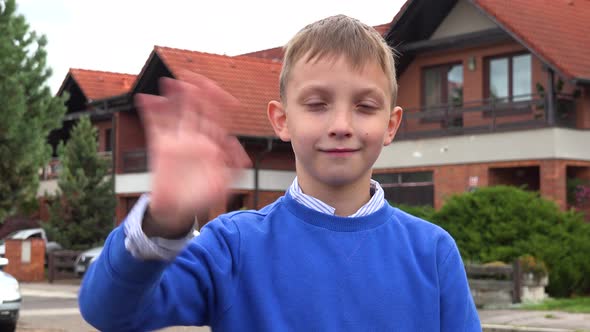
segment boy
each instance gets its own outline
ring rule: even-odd
[[[199,236],[190,240],[194,214],[223,198],[238,169],[249,164],[244,152],[234,138],[229,138],[216,117],[232,101],[231,97],[206,79],[193,76],[190,84],[172,80],[162,80],[164,97],[139,96],[137,101],[146,125],[153,177],[151,196],[142,197],[121,226],[113,231],[106,242],[103,253],[86,274],[80,293],[80,308],[85,319],[102,331],[144,331],[175,325],[209,325],[216,331],[481,331],[477,313],[473,304],[460,255],[452,238],[442,229],[392,207],[384,200],[382,187],[371,179],[371,169],[382,148],[392,142],[402,116],[402,108],[395,107],[397,87],[393,56],[388,46],[377,32],[356,20],[343,16],[334,16],[304,27],[287,45],[280,80],[281,101],[271,101],[268,106],[268,117],[276,133],[282,140],[291,142],[296,158],[296,179],[283,197],[259,211],[239,211],[220,216],[205,226]]]

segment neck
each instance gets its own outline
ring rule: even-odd
[[[338,186],[334,186],[312,182],[305,177],[298,177],[298,183],[304,193],[318,199],[327,204],[335,208],[335,215],[342,216],[348,216],[353,214],[370,200],[370,176],[366,179],[360,180],[354,183]]]

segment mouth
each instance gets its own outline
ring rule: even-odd
[[[336,156],[345,156],[350,155],[360,150],[361,149],[343,148],[333,148],[331,149],[320,149],[321,152]]]

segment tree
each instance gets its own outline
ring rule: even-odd
[[[39,183],[39,169],[48,163],[51,153],[51,148],[47,142],[47,138],[50,131],[60,127],[66,109],[64,105],[65,98],[53,97],[46,83],[52,71],[47,67],[45,47],[47,43],[45,36],[39,36],[33,31],[29,31],[29,27],[22,15],[17,15],[15,0],[0,1],[0,102],[0,194],[0,224],[9,216],[23,211],[23,206],[31,206],[31,202],[35,201]]]
[[[72,130],[70,138],[67,144],[60,143],[58,150],[59,157],[62,164],[62,168],[58,181],[59,193],[53,198],[49,209],[50,217],[48,222],[43,224],[49,237],[69,249],[84,249],[103,242],[107,235],[112,230],[116,200],[113,189],[113,180],[109,170],[109,161],[97,153],[97,130],[92,125],[88,117],[82,117]]]

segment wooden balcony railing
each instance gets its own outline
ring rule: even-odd
[[[542,96],[536,95],[513,96],[512,100],[500,99],[489,99],[470,101],[459,104],[451,104],[428,107],[410,108],[405,110],[401,126],[397,135],[397,139],[411,139],[457,135],[468,135],[480,133],[521,130],[546,127],[550,126],[545,109],[546,101]],[[555,122],[552,126],[575,128],[575,102],[572,96],[566,95],[558,95],[556,99],[555,112]]]
[[[147,153],[145,149],[138,149],[134,150],[123,152],[122,157],[122,163],[123,173],[131,173],[146,172],[148,168],[147,165]]]

